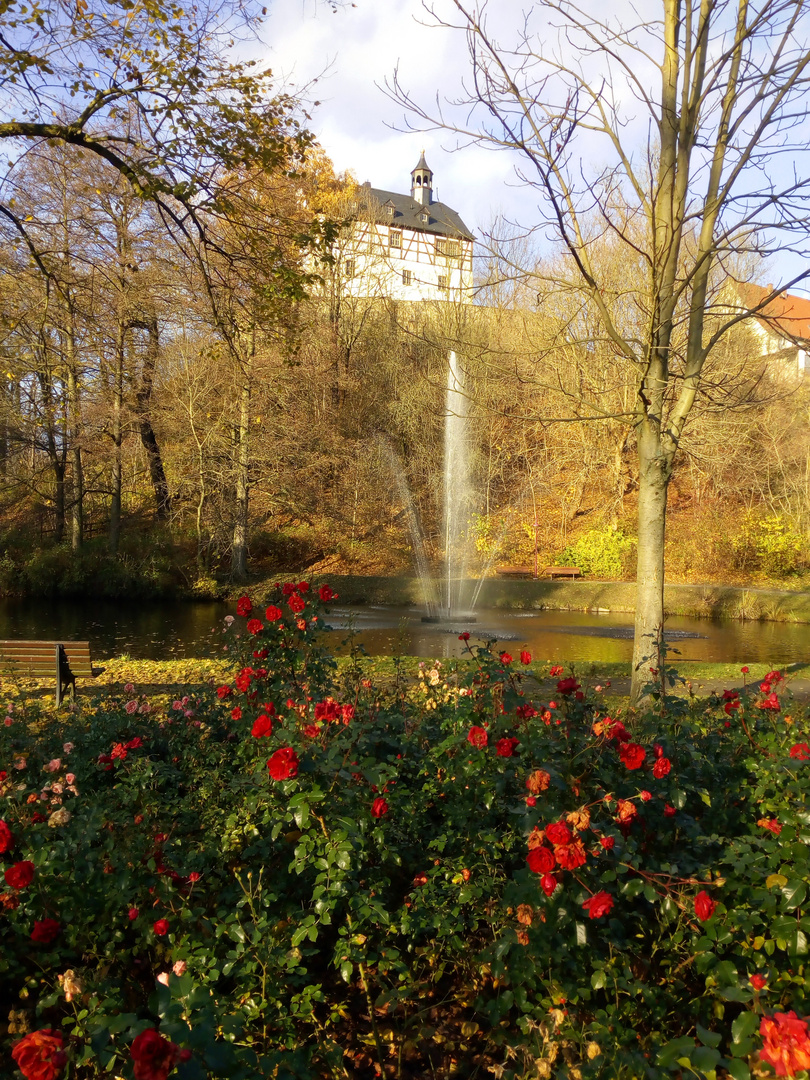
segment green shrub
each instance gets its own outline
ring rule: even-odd
[[[780,514],[762,517],[750,511],[744,517],[731,542],[733,561],[738,568],[744,570],[759,570],[770,576],[783,577],[794,573],[800,568],[805,555],[806,545],[803,537],[795,531],[789,520]]]
[[[559,565],[570,565],[579,567],[584,575],[610,579],[619,579],[624,575],[628,556],[636,542],[634,538],[626,537],[620,529],[607,528],[590,530],[564,549],[558,558]]]

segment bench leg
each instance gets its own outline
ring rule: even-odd
[[[55,651],[56,669],[56,692],[55,699],[57,708],[61,707],[62,695],[61,664],[61,649],[58,644]]]

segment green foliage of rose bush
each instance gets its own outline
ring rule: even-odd
[[[746,1077],[761,1053],[780,1053],[793,1071],[810,1063],[806,1035],[810,816],[808,726],[775,672],[761,687],[739,687],[710,702],[657,700],[645,715],[620,720],[571,672],[530,693],[524,657],[472,647],[467,663],[425,664],[380,690],[358,654],[341,677],[319,638],[330,594],[299,586],[281,588],[255,609],[243,598],[227,635],[237,675],[219,688],[182,690],[165,708],[134,690],[49,717],[33,702],[15,706],[0,731],[2,789],[0,1005],[8,1023],[1,1073],[41,1078],[119,1076],[137,1080],[333,1076],[676,1077]]]

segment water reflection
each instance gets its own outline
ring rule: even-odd
[[[360,643],[370,655],[403,654],[437,659],[461,656],[464,648],[457,635],[469,629],[472,644],[493,636],[514,654],[527,647],[537,660],[553,662],[628,662],[632,654],[632,614],[535,611],[478,610],[475,624],[460,620],[448,625],[422,624],[419,612],[412,608],[370,606],[356,609],[335,608],[330,611],[328,640],[337,653],[348,652],[347,631],[353,627]],[[94,659],[127,654],[136,659],[163,659],[218,656],[222,650],[223,616],[233,612],[233,604],[206,602],[139,605],[131,602],[0,602],[0,637],[90,640]],[[781,665],[810,658],[810,625],[676,618],[666,622],[674,661],[759,662]]]
[[[494,636],[511,652],[526,646],[537,660],[553,662],[629,662],[632,657],[633,615],[629,613],[592,613],[548,611],[518,612],[493,609],[476,611],[477,623],[468,625],[461,620],[447,626],[422,624],[412,610],[376,607],[355,610],[335,609],[330,620],[336,631],[333,636],[337,653],[346,651],[347,646],[339,644],[347,636],[336,629],[354,625],[358,639],[372,656],[396,652],[427,657],[458,657],[465,649],[457,634],[468,629],[473,644]],[[810,625],[673,617],[666,622],[666,635],[673,661],[758,662],[779,665],[806,660],[810,654]]]

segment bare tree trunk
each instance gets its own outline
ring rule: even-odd
[[[638,436],[639,471],[638,534],[638,556],[634,648],[630,700],[636,706],[642,698],[645,685],[659,683],[663,677],[661,648],[664,618],[664,547],[668,488],[672,467],[671,455],[664,453],[656,427],[647,420],[640,425]]]
[[[148,339],[142,367],[140,383],[136,395],[138,419],[141,441],[146,452],[151,480],[155,495],[157,521],[165,522],[168,518],[171,510],[171,499],[160,450],[152,424],[150,412],[154,375],[159,352],[159,341],[157,319],[153,315],[145,322],[132,323],[148,330]]]
[[[70,311],[70,323],[66,337],[68,429],[73,470],[71,545],[74,552],[80,551],[83,544],[84,508],[83,504],[84,496],[82,453],[80,442],[81,422],[79,402],[80,387],[76,361],[75,337],[73,326],[73,312]]]
[[[244,581],[247,575],[247,547],[249,496],[249,429],[251,392],[249,366],[243,366],[239,400],[240,404],[239,421],[236,436],[236,467],[234,525],[233,531],[231,577],[235,581]]]
[[[108,542],[109,550],[112,555],[117,555],[120,541],[123,463],[122,456],[123,428],[123,382],[125,331],[123,320],[119,317],[116,329],[116,338],[113,379],[113,410],[112,429],[113,451],[112,474],[112,488]]]

